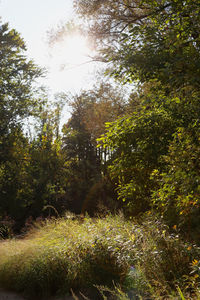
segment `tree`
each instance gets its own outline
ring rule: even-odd
[[[192,203],[199,199],[198,180],[199,175],[198,168],[198,163],[193,164],[192,150],[196,158],[199,154],[198,133],[199,109],[200,67],[200,10],[199,1],[181,0],[131,1],[127,0],[105,1],[90,1],[76,0],[76,7],[79,14],[88,21],[85,28],[95,39],[98,45],[99,55],[102,60],[110,63],[110,74],[122,82],[131,82],[138,83],[139,88],[136,95],[132,96],[128,115],[108,125],[108,130],[101,140],[106,147],[112,147],[112,158],[110,162],[110,170],[112,174],[118,181],[118,188],[119,197],[125,201],[125,206],[134,213],[144,211],[151,202],[152,191],[154,191],[158,201],[154,199],[161,212],[163,204],[163,211],[185,211],[184,204],[188,208],[187,212],[195,211]],[[192,165],[192,172],[187,168],[187,164]],[[189,156],[184,152],[183,147],[188,149]],[[159,181],[155,176],[162,174]],[[175,137],[181,137],[178,144]],[[172,192],[168,191],[172,186]]]
[[[126,106],[125,101],[122,97],[120,91],[116,90],[109,84],[101,83],[92,90],[86,91],[82,91],[80,95],[76,95],[70,102],[72,109],[72,115],[70,119],[63,129],[64,133],[63,144],[63,149],[65,153],[69,171],[68,185],[66,191],[68,199],[72,199],[71,208],[76,208],[76,211],[86,210],[92,212],[94,212],[99,201],[106,203],[106,192],[101,198],[97,193],[97,188],[99,192],[102,188],[103,184],[106,191],[106,180],[104,176],[106,173],[106,160],[109,153],[108,149],[102,148],[96,148],[97,144],[96,139],[101,136],[101,134],[105,132],[105,122],[107,122],[115,119],[124,112]],[[112,185],[107,181],[108,185]],[[91,199],[92,197],[97,199]]]
[[[30,181],[27,171],[29,164],[29,141],[24,135],[22,129],[24,119],[30,115],[34,115],[39,101],[36,97],[36,85],[34,85],[35,80],[42,74],[42,70],[36,66],[33,62],[28,60],[24,54],[26,49],[24,41],[14,29],[9,29],[8,24],[2,24],[0,27],[0,171],[1,169],[0,182],[1,189],[0,194],[0,208],[1,214],[9,215],[16,220],[20,220],[25,218],[26,206],[29,205],[31,188]]]
[[[153,199],[154,205],[163,215],[171,225],[178,224],[183,226],[185,232],[188,231],[191,235],[191,226],[199,235],[199,219],[200,213],[199,209],[200,197],[200,162],[199,158],[200,154],[200,142],[199,119],[200,112],[198,102],[200,98],[196,98],[196,108],[193,102],[193,114],[190,110],[191,117],[194,118],[185,126],[178,127],[176,132],[174,133],[172,142],[170,144],[168,153],[163,158],[166,164],[166,169],[155,173],[154,176],[157,180],[158,184],[158,188],[153,192]]]
[[[63,149],[65,154],[65,158],[67,163],[67,168],[69,173],[68,182],[66,189],[66,193],[67,201],[71,210],[73,210],[77,213],[81,213],[84,203],[85,199],[89,190],[94,183],[99,180],[100,174],[100,161],[98,157],[96,152],[95,145],[93,145],[90,132],[87,129],[85,125],[84,120],[87,104],[87,98],[82,95],[82,96],[75,98],[73,104],[73,110],[72,115],[67,124],[64,125],[63,130],[64,135],[63,140]]]
[[[199,55],[200,45],[200,14],[199,1],[183,0],[174,0],[168,1],[164,0],[148,1],[127,1],[123,0],[109,1],[91,1],[75,0],[77,11],[80,15],[88,20],[87,32],[96,39],[100,50],[100,54],[103,60],[112,63],[111,74],[118,78],[128,81],[138,80],[144,82],[154,79],[161,81],[169,91],[172,87],[177,88],[191,85],[199,89],[199,70],[200,59]],[[195,76],[193,71],[195,68]]]
[[[37,100],[34,92],[36,89],[36,85],[34,88],[34,81],[42,75],[42,70],[35,65],[32,61],[28,61],[23,52],[26,50],[25,44],[23,40],[20,36],[14,29],[10,30],[7,23],[0,26],[0,131],[2,136],[8,133],[10,129],[18,124],[26,117],[34,113],[35,106],[37,105]]]
[[[127,116],[107,125],[107,132],[99,141],[103,142],[104,146],[111,148],[112,152],[112,156],[109,163],[108,161],[110,173],[117,185],[118,197],[124,203],[127,213],[136,215],[149,209],[151,205],[151,200],[150,198],[152,190],[156,188],[156,181],[152,180],[151,174],[155,168],[162,168],[163,164],[160,158],[167,153],[168,145],[175,127],[175,123],[170,114],[163,110],[159,109],[153,111],[145,110],[141,112],[134,112],[131,116]]]
[[[26,208],[30,203],[31,199],[30,195],[32,191],[31,183],[31,179],[28,174],[27,169],[30,165],[29,146],[28,140],[24,136],[22,131],[18,128],[14,129],[7,137],[2,146],[5,152],[4,157],[4,161],[0,165],[1,172],[0,179],[0,216],[10,216],[14,221],[20,222],[26,218]]]

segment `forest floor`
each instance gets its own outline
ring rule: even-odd
[[[23,297],[19,296],[14,293],[12,293],[4,291],[0,291],[0,300],[25,300]]]
[[[27,299],[20,295],[18,295],[15,293],[5,291],[1,290],[0,291],[0,300],[25,300]],[[46,300],[74,300],[74,297],[70,296],[65,296],[60,298],[43,299]],[[36,298],[35,300],[37,300]]]

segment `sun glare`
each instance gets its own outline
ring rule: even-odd
[[[68,66],[69,67],[77,66],[80,64],[85,62],[89,53],[89,48],[87,45],[86,39],[83,36],[79,35],[73,35],[60,42],[55,45],[53,51],[52,55],[54,60],[56,64],[59,63],[63,65],[65,64],[67,69]]]
[[[52,83],[56,83],[61,88],[71,86],[69,87],[75,88],[79,86],[84,77],[87,73],[88,69],[88,63],[90,60],[89,56],[91,55],[91,51],[85,37],[79,34],[75,34],[67,37],[63,40],[56,43],[50,50],[50,58],[49,63],[51,71],[53,75],[51,79]]]

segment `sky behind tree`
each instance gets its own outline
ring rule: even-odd
[[[11,28],[15,28],[22,36],[26,43],[28,56],[41,66],[47,67],[48,73],[47,78],[42,82],[50,87],[53,93],[62,91],[66,92],[69,90],[73,92],[89,86],[91,75],[94,65],[85,63],[88,59],[86,56],[87,49],[86,42],[76,37],[71,40],[67,40],[59,44],[55,45],[51,48],[48,44],[47,32],[55,28],[60,24],[76,18],[73,9],[73,0],[28,0],[0,0],[0,14],[2,22],[9,22]]]

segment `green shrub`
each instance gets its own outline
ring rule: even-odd
[[[187,129],[180,127],[174,136],[174,138],[170,145],[168,154],[164,158],[168,166],[165,173],[159,174],[154,171],[154,177],[157,176],[160,188],[154,192],[153,198],[154,200],[154,204],[163,215],[169,224],[175,225],[173,224],[179,225],[183,232],[187,234],[188,239],[200,241],[199,236],[200,230],[199,232],[200,211],[199,207],[200,201],[200,162],[199,158],[200,154],[200,131],[198,122],[193,123]]]

